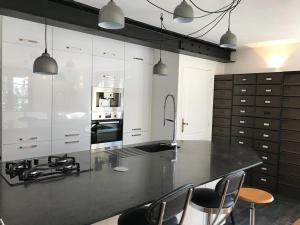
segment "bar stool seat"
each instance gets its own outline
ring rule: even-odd
[[[300,217],[298,220],[293,223],[293,225],[300,225]]]

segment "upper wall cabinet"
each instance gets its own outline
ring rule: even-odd
[[[2,125],[2,144],[15,144],[30,141],[40,141],[51,140],[51,113],[52,91],[52,76],[48,76],[33,74],[33,62],[43,52],[43,48],[36,48],[27,46],[8,43],[3,43],[2,46]]]
[[[92,36],[90,35],[79,32],[64,29],[55,27],[53,29],[53,49],[56,50],[60,50],[69,52],[78,53],[92,54]]]
[[[109,58],[118,59],[124,59],[124,42],[119,41],[111,39],[95,36],[93,38],[93,55],[98,56]]]
[[[152,65],[153,63],[154,54],[154,50],[151,48],[146,47],[129,43],[125,43],[125,58],[126,60],[130,60],[142,62],[147,63]]]
[[[36,23],[24,20],[9,17],[3,16],[3,41],[6,42],[20,44],[35,47],[42,47],[44,50],[45,44],[45,28],[44,24]],[[52,28],[51,26],[47,26],[47,32],[48,48],[51,49],[52,47]]]

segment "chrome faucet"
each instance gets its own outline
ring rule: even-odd
[[[176,132],[176,107],[175,98],[173,94],[169,94],[165,97],[164,106],[164,126],[166,126],[166,121],[174,123],[173,124],[173,139],[171,145],[174,146],[175,146],[175,150],[177,150]],[[168,104],[166,104],[169,97],[172,99],[173,105],[173,110],[174,114],[173,119],[166,118],[166,105]]]

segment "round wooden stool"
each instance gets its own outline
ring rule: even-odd
[[[300,225],[300,217],[298,220],[293,223],[293,225]]]
[[[250,225],[255,225],[255,204],[265,204],[270,203],[274,200],[273,196],[269,193],[265,191],[259,189],[251,188],[241,188],[239,195],[239,199],[240,199],[251,204],[250,213]]]

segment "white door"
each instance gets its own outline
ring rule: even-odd
[[[214,71],[204,68],[183,65],[181,69],[180,80],[180,92],[179,97],[180,101],[179,106],[178,125],[178,129],[177,133],[180,139],[185,140],[210,140],[211,138],[212,117],[213,101],[213,87]]]

